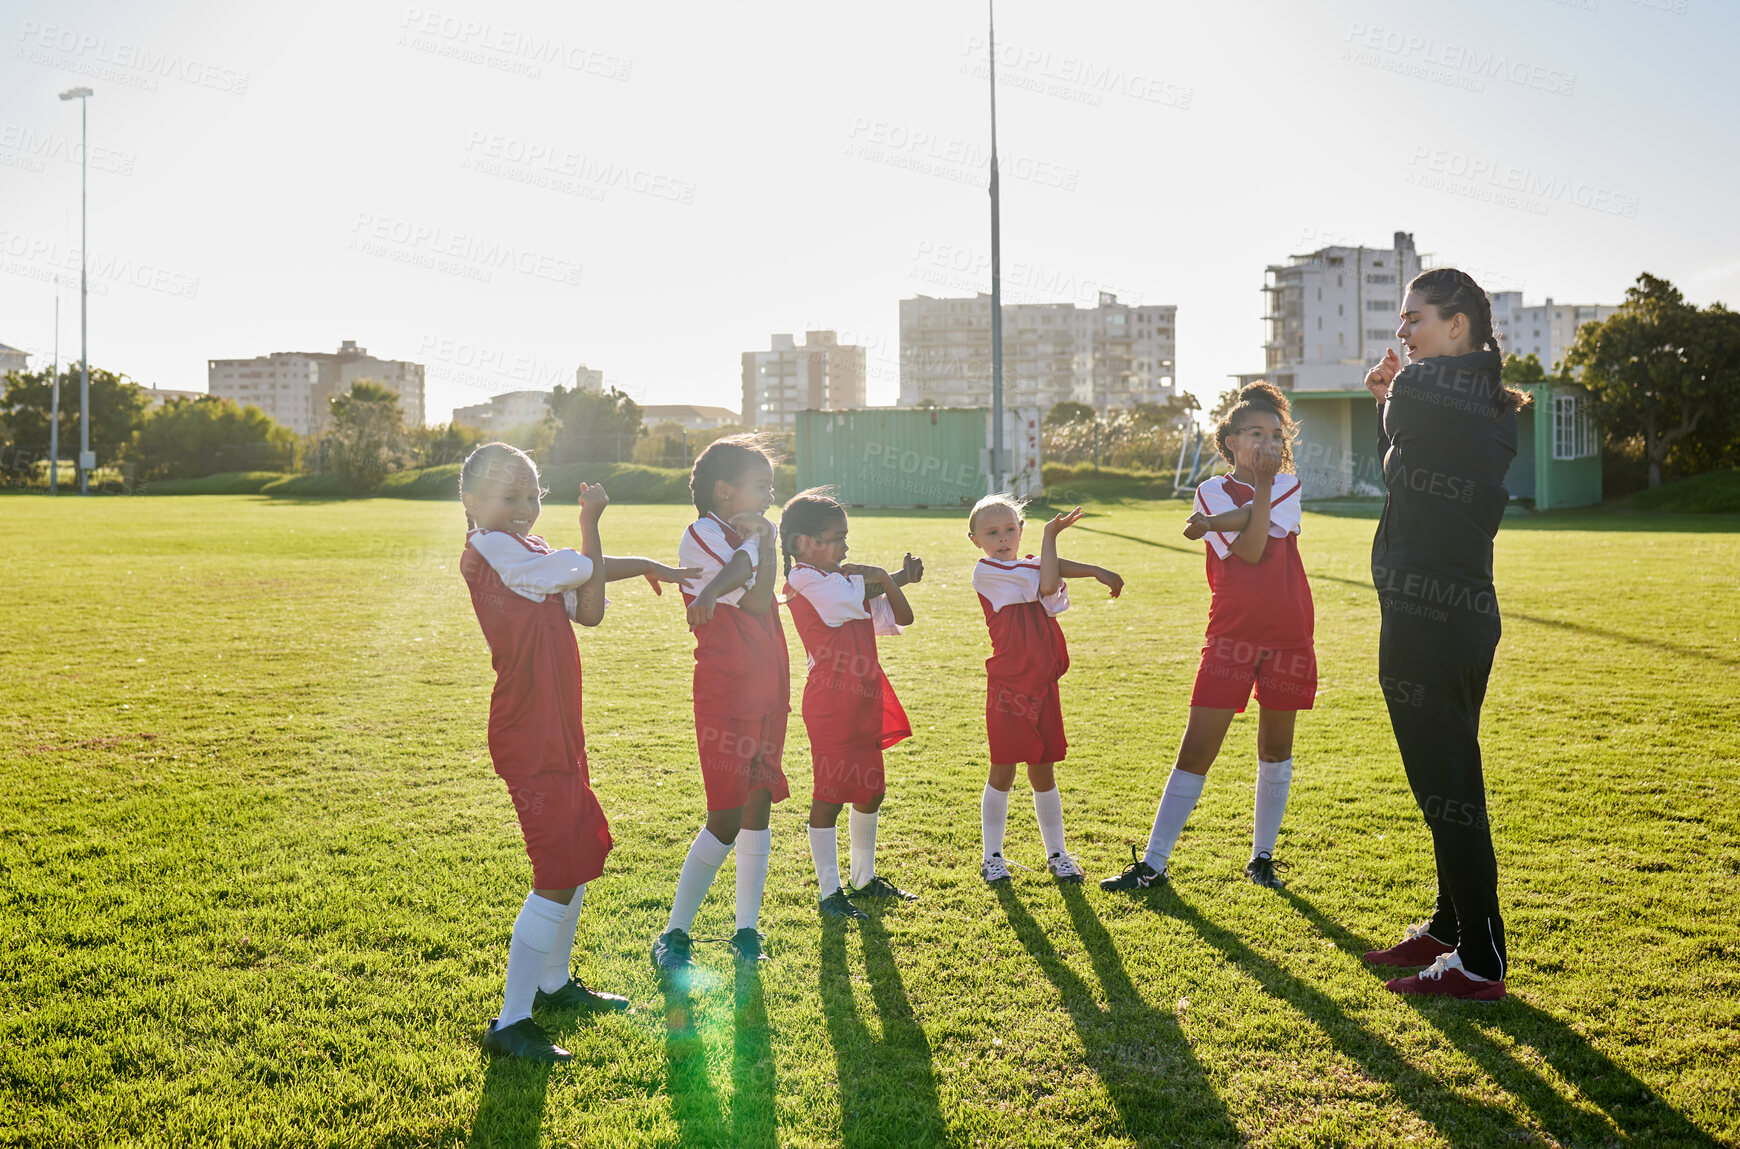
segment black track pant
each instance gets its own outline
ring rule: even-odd
[[[1456,944],[1464,967],[1476,975],[1496,979],[1505,976],[1507,957],[1497,893],[1497,868],[1491,837],[1478,736],[1479,719],[1500,631],[1498,613],[1432,607],[1416,599],[1383,597],[1378,667],[1395,735],[1410,786],[1433,836],[1437,875],[1437,901],[1429,932],[1443,942]]]

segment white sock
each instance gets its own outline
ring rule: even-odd
[[[808,830],[811,851],[817,876],[819,899],[824,899],[841,889],[838,867],[836,827],[819,828],[812,826]]]
[[[999,791],[987,783],[981,799],[981,815],[983,846],[983,860],[988,861],[994,855],[1000,855],[1004,845],[1009,797],[1009,790]]]
[[[1267,853],[1272,857],[1289,794],[1294,761],[1290,758],[1281,762],[1260,762],[1255,789],[1254,809],[1253,858]]]
[[[690,847],[681,871],[666,930],[679,929],[688,932],[718,870],[731,851],[731,844],[720,841],[704,826]]]
[[[515,921],[510,945],[503,1004],[497,1020],[497,1028],[504,1028],[530,1016],[535,994],[549,955],[557,946],[559,932],[566,917],[568,907],[529,892]]]
[[[1175,766],[1169,777],[1156,816],[1144,860],[1156,872],[1164,872],[1177,839],[1201,795],[1207,775],[1196,775]]]
[[[1051,790],[1033,793],[1034,806],[1047,858],[1060,854],[1066,851],[1060,791],[1055,785]]]
[[[875,874],[875,854],[879,812],[864,813],[850,806],[848,820],[850,851],[850,880],[854,888],[861,888],[868,884]]]
[[[758,830],[740,830],[736,842],[736,929],[757,927],[769,866],[771,847],[771,828]]]
[[[552,993],[562,988],[570,978],[570,967],[572,951],[585,888],[584,884],[576,888],[570,903],[566,906],[563,921],[557,932],[555,944],[548,956],[537,987],[547,993]]]

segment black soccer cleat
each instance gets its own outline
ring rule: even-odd
[[[652,962],[662,975],[686,972],[694,967],[691,952],[691,940],[688,933],[681,929],[671,929],[657,938],[652,949]]]
[[[819,903],[819,910],[824,918],[836,918],[854,920],[868,920],[869,915],[850,901],[843,889],[839,889]]]
[[[629,1007],[628,998],[619,995],[597,992],[587,987],[578,978],[571,978],[556,991],[547,992],[540,989],[535,993],[534,1006],[553,1006],[561,1008],[576,1008],[596,1012],[624,1011]]]
[[[1166,882],[1168,878],[1168,871],[1164,869],[1157,872],[1146,863],[1138,847],[1131,845],[1132,862],[1119,876],[1100,880],[1100,887],[1107,891],[1119,891],[1138,892]]]
[[[730,947],[739,961],[753,963],[768,960],[769,956],[766,952],[766,937],[762,932],[752,927],[744,927],[736,931],[729,940]]]
[[[863,897],[877,899],[893,899],[907,901],[916,901],[918,896],[897,887],[885,877],[878,875],[872,877],[864,886],[851,888],[849,896],[855,898]]]
[[[565,1049],[554,1044],[544,1030],[528,1017],[506,1027],[498,1027],[497,1020],[493,1017],[483,1039],[483,1048],[488,1052],[505,1054],[536,1062],[557,1063],[569,1061],[573,1055]]]
[[[1258,885],[1273,889],[1283,888],[1284,884],[1277,875],[1276,870],[1289,868],[1287,863],[1273,860],[1269,853],[1262,853],[1250,860],[1244,870],[1245,876]]]

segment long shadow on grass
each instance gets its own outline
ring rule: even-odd
[[[913,1014],[885,932],[875,920],[857,922],[865,966],[882,1033],[878,1041],[857,1013],[847,965],[845,927],[831,924],[824,926],[821,947],[820,989],[825,1018],[835,1050],[841,1093],[841,1138],[845,1147],[934,1145],[942,1140],[944,1133],[930,1046]]]
[[[718,1096],[707,1073],[705,1046],[696,1023],[690,990],[681,978],[672,978],[665,984],[666,1020],[666,1093],[670,1100],[672,1115],[680,1128],[682,1145],[732,1145]]]
[[[776,1072],[758,962],[739,965],[736,986],[736,1029],[733,1056],[732,1145],[737,1146],[776,1146],[778,1142],[775,1114]]]
[[[1141,1143],[1220,1142],[1237,1144],[1241,1137],[1195,1058],[1173,1015],[1150,1006],[1133,985],[1110,937],[1087,902],[1080,887],[1066,884],[1060,887],[1073,924],[1089,954],[1109,1009],[1103,1013],[1092,987],[1068,965],[1007,882],[993,887],[1018,939],[1057,990],[1088,1058],[1111,1097],[1127,1134]]]
[[[1384,1039],[1349,1016],[1336,1001],[1254,951],[1229,930],[1210,920],[1168,889],[1148,897],[1145,905],[1153,912],[1173,917],[1190,926],[1227,961],[1257,982],[1270,997],[1286,1003],[1317,1026],[1341,1055],[1361,1066],[1367,1074],[1388,1084],[1397,1099],[1454,1145],[1481,1145],[1532,1142],[1534,1131],[1524,1128],[1509,1111],[1461,1096],[1409,1062]]]
[[[1495,1081],[1524,1104],[1552,1137],[1565,1145],[1604,1144],[1616,1139],[1650,1145],[1716,1145],[1715,1139],[1557,1018],[1512,996],[1499,1003],[1480,1005],[1410,998],[1406,1002]],[[1521,1047],[1531,1049],[1601,1111],[1597,1114],[1576,1106],[1489,1036],[1488,1030],[1497,1030]],[[1343,951],[1359,957],[1371,944],[1339,925],[1299,895],[1283,889],[1282,895],[1314,928]],[[1373,970],[1377,977],[1393,976],[1396,971]]]
[[[541,1119],[551,1066],[498,1055],[489,1061],[481,1097],[467,1143],[468,1149],[516,1149],[540,1144]]]
[[[1568,620],[1548,618],[1502,609],[1505,621],[1517,621],[1626,644],[1665,654],[1694,658],[1729,667],[1740,666],[1740,660],[1642,635],[1628,633]],[[1201,555],[1200,545],[1186,547],[1145,538],[1078,525],[1074,529],[1121,539],[1160,549],[1174,550],[1196,555]],[[1373,592],[1373,613],[1376,613],[1376,592],[1370,579],[1352,579],[1321,572],[1310,573],[1311,582],[1332,582]]]

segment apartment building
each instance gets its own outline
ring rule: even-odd
[[[405,361],[384,360],[373,356],[354,342],[346,339],[335,353],[303,352],[277,352],[250,359],[217,359],[208,361],[208,391],[212,395],[255,406],[300,435],[319,433],[330,425],[330,398],[349,390],[353,382],[362,379],[374,380],[397,394],[406,425],[419,427],[424,421],[424,365]]]
[[[749,427],[789,428],[795,426],[797,412],[804,410],[841,410],[866,406],[867,354],[863,346],[840,344],[834,330],[806,331],[803,344],[797,344],[791,334],[774,334],[768,350],[743,352],[741,358],[742,421]]]

